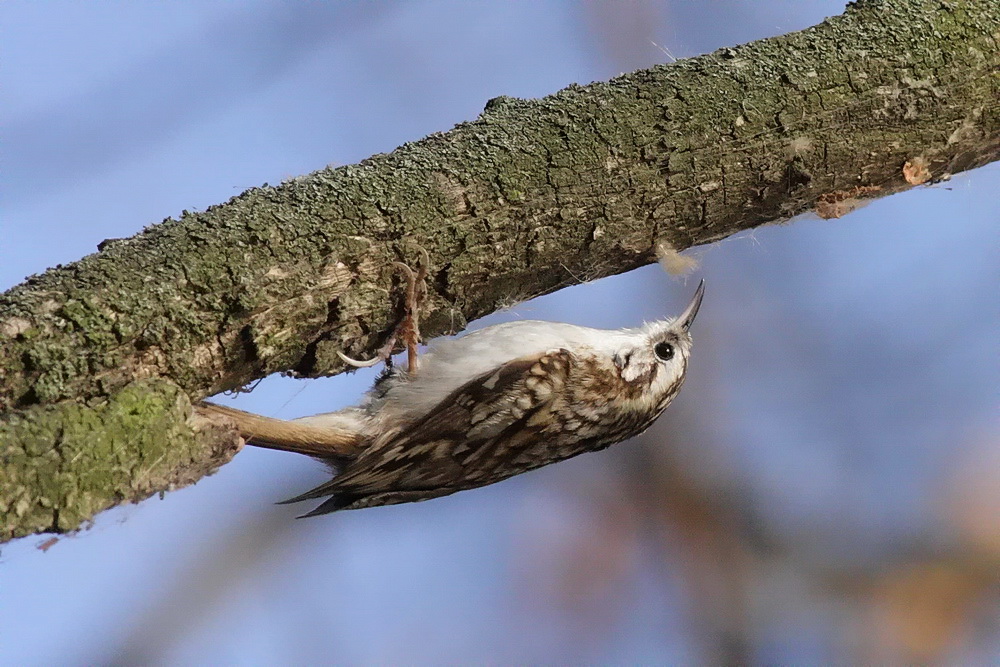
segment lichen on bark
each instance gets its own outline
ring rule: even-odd
[[[42,531],[62,532],[75,529],[98,512],[122,502],[137,502],[152,494],[192,483],[230,459],[239,447],[239,440],[225,429],[190,416],[190,400],[176,385],[158,378],[134,382],[108,399],[33,406],[0,423],[0,538],[5,539]]]

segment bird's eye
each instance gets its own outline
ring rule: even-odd
[[[674,346],[666,342],[659,342],[654,347],[654,353],[661,361],[667,361],[673,358],[675,351]]]

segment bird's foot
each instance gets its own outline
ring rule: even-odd
[[[429,256],[425,249],[420,248],[421,260],[416,272],[403,262],[394,262],[393,266],[403,274],[406,284],[403,315],[386,342],[378,351],[376,356],[369,360],[355,360],[338,351],[338,355],[345,363],[358,368],[374,366],[380,362],[388,362],[398,341],[404,345],[407,352],[407,371],[411,374],[416,373],[418,366],[418,346],[420,338],[419,325],[419,309],[426,297],[427,291],[425,280],[428,272]]]

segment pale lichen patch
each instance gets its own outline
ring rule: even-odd
[[[31,322],[26,319],[18,317],[12,317],[0,322],[0,335],[8,336],[12,338],[21,335],[31,328]]]

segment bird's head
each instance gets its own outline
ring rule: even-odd
[[[643,386],[642,401],[661,411],[679,390],[685,375],[692,343],[690,328],[699,310],[704,294],[704,281],[701,281],[691,301],[682,313],[674,318],[650,323],[629,332],[628,342],[614,353],[613,361],[622,379],[629,384]]]

